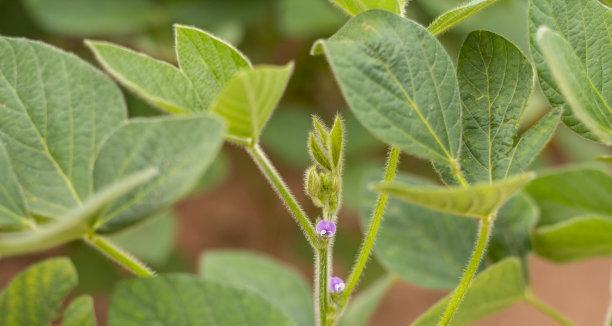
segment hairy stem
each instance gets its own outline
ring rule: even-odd
[[[252,147],[245,147],[246,150],[255,162],[259,169],[272,186],[280,198],[284,203],[305,235],[312,248],[316,249],[317,245],[317,241],[315,229],[306,214],[289,189],[271,162],[258,144],[257,144]]]
[[[563,326],[574,326],[573,322],[561,314],[553,308],[540,300],[540,299],[536,297],[530,289],[527,289],[525,293],[525,301],[538,310],[556,321]]]
[[[466,269],[457,287],[451,296],[448,304],[438,324],[440,326],[444,326],[449,325],[454,315],[458,309],[463,299],[466,294],[473,279],[477,271],[481,261],[486,251],[487,246],[493,226],[496,213],[481,219],[479,223],[479,229],[477,241]]]
[[[97,234],[93,233],[84,237],[85,242],[87,243],[95,249],[102,253],[110,259],[135,275],[141,277],[154,277],[156,273],[142,262],[132,255],[126,252],[106,238]]]
[[[378,195],[372,217],[369,224],[368,229],[362,241],[362,245],[347,281],[346,287],[338,301],[338,310],[341,314],[358,283],[365,268],[373,249],[387,204],[388,200],[388,194],[382,193]],[[395,177],[399,163],[400,153],[400,149],[395,146],[391,146],[389,152],[387,160],[384,178],[384,182],[391,182]]]
[[[329,246],[327,245],[317,251],[315,259],[316,260],[315,285],[315,308],[317,324],[321,326],[326,325],[328,316],[327,311],[329,304],[329,299],[328,284],[330,276],[329,261]]]

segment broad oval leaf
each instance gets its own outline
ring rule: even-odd
[[[25,325],[50,325],[55,318],[63,300],[77,284],[77,272],[68,258],[52,258],[31,266],[13,279],[0,295],[0,325],[14,326]]]
[[[193,85],[187,76],[176,67],[165,62],[154,59],[144,54],[108,42],[87,40],[86,44],[94,54],[98,62],[115,78],[123,85],[155,107],[173,114],[182,114],[206,110],[199,101]]]
[[[271,303],[286,315],[290,317],[299,325],[309,326],[314,324],[313,316],[311,291],[304,279],[295,271],[273,260],[262,255],[243,251],[218,250],[205,252],[200,261],[200,272],[205,280],[228,284],[235,287],[248,289],[256,293]]]
[[[0,256],[8,256],[45,250],[80,238],[92,231],[92,226],[103,210],[114,201],[124,196],[134,189],[148,182],[157,175],[157,171],[153,169],[146,169],[126,176],[115,183],[97,192],[84,203],[72,209],[56,220],[32,230],[0,234]]]
[[[465,4],[443,13],[430,24],[427,29],[434,35],[440,35],[459,23],[498,1],[499,0],[471,0]]]
[[[461,49],[458,65],[458,77],[463,105],[463,147],[461,153],[461,165],[468,180],[473,182],[503,179],[508,176],[514,152],[520,119],[531,93],[533,84],[533,74],[531,65],[517,47],[499,35],[484,31],[477,31],[469,34]]]
[[[386,183],[382,183],[375,186],[377,190],[383,192],[388,193],[392,196],[408,202],[416,204],[436,211],[468,217],[479,218],[484,218],[493,214],[511,197],[518,192],[534,178],[536,174],[530,173],[525,173],[491,183],[478,183],[467,187],[455,186],[442,187],[440,186],[426,186],[412,185],[398,182]]]
[[[390,275],[386,275],[377,280],[377,281],[365,289],[361,291],[352,299],[345,312],[340,319],[340,326],[366,326],[378,307],[384,296],[392,285],[393,285],[395,276]]]
[[[285,314],[262,297],[253,292],[243,288],[238,288],[203,280],[194,276],[178,274],[160,276],[148,279],[134,279],[121,282],[116,288],[112,296],[109,314],[109,326],[152,325],[156,324],[173,325],[209,325],[213,326],[240,325],[296,325]]]
[[[0,142],[0,175],[4,179],[0,186],[0,231],[25,228],[31,222],[25,198],[22,190],[14,173],[11,161],[1,139]]]
[[[461,106],[458,86],[452,61],[440,43],[421,26],[411,21],[388,12],[372,10],[353,18],[330,39],[319,41],[312,50],[316,53],[324,51],[342,91],[351,109],[362,124],[377,137],[387,143],[399,146],[403,150],[413,155],[442,164],[451,165],[457,160],[461,141]]]
[[[612,145],[612,110],[610,106],[611,96],[605,97],[603,93],[599,90],[591,79],[584,66],[569,43],[558,34],[546,27],[542,27],[537,31],[536,41],[552,76],[560,92],[572,110],[574,116],[588,128],[596,139],[607,145]],[[607,48],[612,52],[612,45]]]
[[[226,85],[211,106],[211,112],[221,116],[227,123],[230,140],[242,141],[251,144],[256,144],[263,129],[279,102],[284,92],[293,71],[293,62],[285,66],[271,66],[265,65],[257,66],[250,70],[243,70],[237,73]]]
[[[520,261],[515,258],[508,258],[488,267],[487,269],[477,275],[472,282],[469,290],[462,301],[461,308],[456,313],[449,325],[455,326],[468,325],[485,317],[502,310],[523,299],[525,295],[526,286]],[[450,294],[439,301],[410,325],[415,326],[426,326],[435,325],[438,321],[448,303]]]
[[[354,16],[369,10],[378,9],[385,10],[398,15],[403,15],[405,10],[406,0],[329,0],[332,2],[348,14]]]
[[[252,67],[249,61],[244,55],[231,45],[213,35],[194,27],[179,25],[174,25],[177,57],[180,68],[193,84],[201,101],[204,108],[208,109],[212,102],[224,87],[239,70]]]
[[[96,321],[93,300],[91,296],[86,295],[82,295],[77,298],[71,302],[69,306],[65,310],[63,315],[62,326],[96,326]]]
[[[529,13],[530,49],[537,68],[541,87],[552,106],[564,110],[563,120],[565,124],[584,137],[594,139],[594,135],[574,116],[560,92],[539,48],[536,43],[536,32],[542,26],[546,26],[557,32],[568,41],[586,70],[587,76],[592,82],[591,86],[595,89],[609,102],[612,95],[612,88],[609,84],[610,76],[612,69],[612,39],[609,34],[612,11],[607,7],[596,0],[530,0]]]
[[[404,280],[417,285],[434,289],[451,289],[455,287],[463,272],[471,253],[473,244],[476,240],[477,224],[472,220],[438,212],[412,204],[397,200],[391,199],[388,204],[376,243],[375,251],[377,260],[390,272]],[[361,200],[361,218],[363,226],[368,224],[371,214],[371,210],[376,199],[375,194],[370,192],[365,200]],[[428,186],[429,182],[405,175],[397,175],[397,180],[402,182]],[[376,173],[368,173],[368,180],[380,180]],[[363,189],[365,185],[358,187]]]
[[[565,262],[597,257],[608,257],[612,255],[612,216],[590,215],[581,215],[553,225],[546,226],[536,229],[533,235],[533,247],[537,254],[548,259],[559,262]]]
[[[14,171],[25,194],[28,206],[33,214],[49,217],[57,216],[85,201],[93,192],[93,179],[91,172],[95,156],[102,142],[126,117],[125,103],[118,87],[107,77],[77,57],[40,42],[14,38],[0,37],[0,139],[4,142]]]
[[[546,226],[555,224],[576,216],[587,214],[612,216],[612,175],[603,171],[586,167],[574,167],[543,174],[529,184],[525,189],[537,203],[541,211],[541,215],[538,226]]]
[[[141,119],[133,119],[113,133],[100,149],[94,170],[95,188],[99,189],[120,180],[129,174],[149,166],[155,167],[158,171],[159,175],[148,183],[136,189],[112,204],[101,216],[96,226],[102,231],[107,232],[132,224],[171,204],[190,191],[204,171],[212,161],[223,143],[224,129],[222,122],[213,116],[192,115],[187,117],[168,117]]]

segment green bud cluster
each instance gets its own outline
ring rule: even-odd
[[[309,154],[314,164],[305,172],[305,184],[306,192],[316,206],[331,214],[335,214],[340,207],[341,202],[342,184],[342,173],[344,145],[344,126],[341,118],[337,115],[330,130],[322,123],[318,117],[313,117],[313,130],[309,133],[308,144]]]

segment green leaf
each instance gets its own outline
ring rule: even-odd
[[[584,124],[599,141],[607,145],[612,145],[612,108],[610,108],[610,97],[604,97],[605,90],[600,91],[585,69],[582,63],[572,47],[563,37],[546,27],[540,27],[536,36],[536,42],[552,76],[560,92],[572,110],[574,117]],[[612,51],[612,45],[607,48]]]
[[[541,87],[552,106],[564,110],[563,122],[581,135],[590,139],[595,139],[594,135],[574,116],[558,88],[552,73],[544,59],[543,55],[537,44],[537,30],[542,26],[546,26],[559,33],[563,38],[567,40],[585,69],[587,77],[592,83],[591,87],[601,94],[605,102],[609,102],[612,95],[612,88],[607,84],[610,79],[610,71],[612,71],[612,40],[609,34],[612,11],[604,5],[595,0],[531,0],[529,10],[530,49],[537,68]]]
[[[442,164],[451,164],[457,159],[461,142],[461,106],[458,86],[452,61],[440,43],[421,26],[409,20],[385,11],[369,11],[351,19],[343,28],[330,39],[318,41],[313,50],[314,54],[324,51],[346,100],[358,119],[367,129],[384,142],[396,145],[412,155]]]
[[[90,296],[86,295],[82,295],[77,298],[73,301],[69,305],[64,312],[62,326],[96,326],[95,310],[94,312],[93,300]]]
[[[71,262],[66,258],[52,258],[31,266],[12,280],[0,295],[0,325],[14,326],[25,325],[50,325],[55,318],[62,302],[68,294],[77,284],[77,274]]]
[[[97,192],[84,203],[61,216],[57,220],[28,231],[16,232],[0,234],[0,256],[4,256],[28,253],[48,249],[80,238],[92,230],[92,225],[99,216],[100,212],[106,208],[109,204],[125,195],[134,189],[146,183],[152,179],[157,175],[157,171],[153,169],[145,169],[126,176],[115,183]]]
[[[26,197],[28,206],[32,214],[50,217],[60,215],[83,202],[93,194],[92,163],[102,142],[126,117],[125,103],[118,87],[106,76],[77,57],[40,42],[4,37],[0,37],[0,123],[0,138],[4,143],[14,171]]]
[[[180,68],[184,73],[192,82],[202,103],[203,109],[208,109],[212,102],[225,86],[239,70],[250,68],[251,64],[247,58],[233,46],[211,34],[193,27],[179,25],[175,25],[175,35],[177,56]]]
[[[477,275],[473,281],[459,309],[451,321],[450,325],[455,326],[468,325],[485,317],[500,311],[523,299],[525,294],[526,286],[520,262],[517,258],[508,258],[488,267],[487,269]],[[411,326],[426,326],[435,325],[444,311],[449,299],[449,295],[439,301],[416,320]]]
[[[155,107],[173,114],[182,114],[194,112],[206,110],[199,101],[192,83],[186,75],[176,67],[165,62],[154,59],[144,54],[108,42],[87,40],[86,44],[91,50],[100,64],[123,85]]]
[[[473,220],[460,218],[454,215],[445,214],[415,205],[393,199],[389,201],[376,243],[375,251],[377,259],[388,271],[409,282],[423,287],[435,289],[451,289],[455,287],[463,272],[471,253],[473,244],[476,239],[477,227]],[[360,214],[363,225],[367,225],[371,215],[371,210],[376,199],[375,193],[369,192],[368,197],[360,200],[361,207]],[[408,182],[422,186],[429,186],[429,182],[405,175],[397,175],[396,180],[403,182]],[[375,173],[368,173],[364,179],[372,181],[382,179]],[[361,189],[366,187],[360,184]],[[377,169],[372,171],[381,171]]]
[[[133,119],[113,133],[103,145],[99,152],[94,171],[96,190],[121,179],[127,175],[144,167],[152,166],[157,168],[159,175],[149,183],[136,189],[108,207],[99,220],[97,227],[106,232],[118,229],[136,222],[171,204],[189,192],[214,158],[223,142],[224,130],[222,123],[216,118],[207,116],[194,115],[187,117],[166,117],[142,119]]]
[[[385,10],[392,13],[403,16],[406,4],[406,0],[329,0],[333,3],[348,14],[354,16],[372,9],[378,9]]]
[[[461,151],[461,165],[468,180],[472,182],[500,180],[508,177],[513,159],[520,119],[530,96],[533,84],[533,74],[531,65],[517,47],[499,35],[484,31],[476,31],[469,34],[461,49],[457,72],[463,106],[463,147]]]
[[[525,258],[531,249],[530,240],[530,234],[537,223],[539,212],[537,205],[530,197],[522,193],[520,193],[509,200],[499,211],[495,221],[495,226],[491,240],[486,254],[494,261],[498,261],[510,256],[515,256],[521,258]]]
[[[231,325],[296,325],[285,314],[259,295],[243,288],[237,288],[200,279],[199,277],[179,274],[175,275],[164,275],[148,279],[133,279],[121,282],[116,288],[112,296],[109,314],[109,326],[153,325],[157,324],[170,325],[216,325],[220,326]]]
[[[536,176],[532,173],[524,173],[524,174],[513,176],[503,180],[492,183],[478,183],[467,187],[457,186],[442,187],[440,186],[422,186],[397,182],[387,183],[383,183],[376,185],[376,190],[387,193],[402,200],[445,213],[454,214],[466,217],[481,218],[487,217],[494,213],[511,197],[520,190]]]
[[[308,152],[304,148],[309,131],[311,128],[311,123],[310,110],[301,110],[290,108],[281,107],[275,112],[267,126],[265,131],[261,136],[261,140],[265,148],[270,152],[272,156],[299,169],[303,169],[307,168],[310,162]]]
[[[333,7],[329,5],[328,0],[314,0],[310,1],[296,0],[280,0],[279,5],[277,23],[277,30],[284,36],[288,38],[299,38],[306,39],[316,35],[324,35],[333,33],[336,30],[344,23],[345,17]]]
[[[437,35],[441,34],[475,14],[496,2],[498,0],[472,0],[460,6],[443,13],[434,20],[427,28],[433,35]]]
[[[332,159],[332,163],[335,168],[341,170],[342,168],[344,156],[344,128],[345,130],[343,119],[338,115],[334,118],[334,122],[330,131],[330,138],[329,149]]]
[[[171,210],[160,212],[136,225],[109,236],[109,240],[136,257],[145,262],[157,266],[161,266],[167,261],[171,254],[174,247],[175,234],[177,230],[176,216]]]
[[[0,139],[0,175],[4,179],[0,186],[0,231],[7,229],[18,229],[26,227],[31,222],[26,203],[23,193],[13,170],[8,154],[2,141]]]
[[[231,79],[212,104],[211,111],[224,118],[228,126],[228,133],[230,138],[243,140],[252,143],[258,142],[259,136],[280,100],[284,92],[293,71],[293,62],[285,66],[258,66],[251,70],[244,70],[239,72]]]
[[[538,225],[543,226],[552,225],[578,215],[590,214],[612,216],[612,182],[612,177],[606,172],[586,167],[581,168],[577,167],[551,172],[538,177],[527,186],[526,190],[537,203],[541,211],[541,216]]]
[[[128,1],[118,0],[107,0],[103,1],[93,0],[25,0],[24,4],[31,16],[43,29],[54,34],[79,37],[97,35],[126,35],[145,31],[149,27],[161,23],[166,18],[160,8],[150,1],[146,0],[132,0]]]
[[[358,295],[352,299],[346,311],[342,316],[340,320],[340,326],[365,326],[369,324],[369,321],[375,312],[384,296],[392,285],[394,281],[394,276],[388,275],[381,278],[367,288],[358,293]]]
[[[308,326],[314,324],[312,306],[312,298],[309,286],[301,276],[295,271],[267,257],[258,254],[241,251],[216,250],[206,252],[202,257],[200,263],[200,272],[205,280],[227,284],[237,288],[244,288],[254,292],[271,303],[286,315],[291,317],[299,325]]]
[[[581,215],[556,224],[539,228],[533,233],[533,246],[537,254],[548,259],[559,262],[564,262],[573,261],[596,257],[608,257],[612,255],[612,216],[586,215]]]

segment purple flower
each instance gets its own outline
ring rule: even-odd
[[[346,284],[344,282],[340,277],[334,276],[330,278],[329,285],[329,290],[332,294],[336,294],[342,292],[345,288]]]
[[[316,227],[316,231],[320,236],[327,237],[332,237],[335,235],[336,231],[336,224],[333,222],[325,220],[321,220],[317,225]]]

